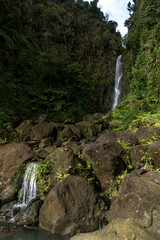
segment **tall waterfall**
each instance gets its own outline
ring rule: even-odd
[[[122,72],[122,55],[119,55],[117,59],[116,66],[115,81],[114,96],[112,108],[113,111],[117,105],[118,105],[120,101],[121,92],[121,88]]]
[[[36,170],[37,166],[38,168],[38,163],[30,163],[27,167],[25,173],[23,181],[21,190],[20,191],[18,202],[14,205],[13,206],[13,215],[11,221],[14,221],[14,216],[20,212],[22,210],[26,208],[30,201],[36,197],[37,193],[37,187],[35,178]]]

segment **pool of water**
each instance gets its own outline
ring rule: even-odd
[[[2,238],[0,238],[0,239],[7,240],[69,240],[70,238],[66,236],[54,235],[53,235],[48,232],[41,230],[32,230],[32,231],[20,233],[14,234],[14,235]]]

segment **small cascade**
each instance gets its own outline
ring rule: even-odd
[[[122,55],[119,55],[117,59],[116,66],[115,81],[114,95],[112,109],[113,111],[117,105],[118,105],[120,101],[121,92],[121,88],[122,72]]]
[[[20,191],[20,195],[18,201],[14,206],[13,204],[13,215],[11,221],[12,223],[14,220],[14,216],[18,214],[20,211],[25,209],[31,200],[35,198],[37,194],[37,187],[35,178],[36,170],[37,166],[38,168],[38,163],[30,163],[27,167],[24,177],[21,190]]]

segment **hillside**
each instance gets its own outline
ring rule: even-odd
[[[116,31],[117,23],[113,21],[108,20],[97,6],[98,1],[94,0],[90,4],[81,0],[77,1],[39,0],[30,1],[16,0],[11,1],[7,0],[0,0],[0,83],[1,89],[0,100],[1,104],[0,109],[0,122],[1,126],[8,120],[17,116],[24,118],[44,113],[48,114],[49,118],[55,121],[63,121],[67,118],[78,120],[86,113],[93,113],[97,111],[105,112],[110,109],[113,91],[114,81],[114,75],[116,59],[122,50],[120,33]]]
[[[160,117],[160,101],[159,103],[160,95],[160,2],[157,0],[136,0],[133,5],[129,4],[128,9],[130,13],[130,17],[125,23],[129,30],[128,34],[125,38],[126,49],[123,55],[124,68],[123,71],[123,84],[122,88],[123,100],[119,106],[115,110],[113,114],[115,129],[132,128],[132,124],[137,127],[158,124]],[[132,122],[134,119],[137,123]]]

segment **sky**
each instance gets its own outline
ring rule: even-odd
[[[104,14],[108,13],[109,17],[109,20],[113,20],[117,22],[118,24],[117,30],[119,30],[123,37],[127,32],[127,27],[124,27],[124,23],[127,18],[129,18],[129,13],[127,9],[127,5],[129,1],[132,2],[132,0],[99,0],[98,6],[102,8],[101,9],[104,13]],[[90,2],[89,0],[87,1]]]

